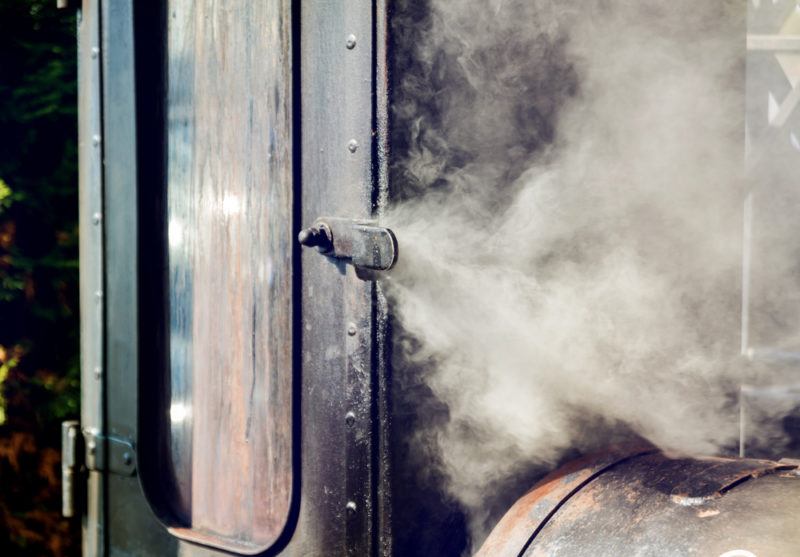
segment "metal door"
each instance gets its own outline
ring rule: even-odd
[[[385,304],[378,285],[358,279],[354,269],[311,252],[300,254],[296,233],[322,215],[362,219],[376,216],[385,202],[385,6],[383,2],[266,3],[171,0],[162,4],[84,1],[81,28],[81,184],[83,352],[83,424],[90,478],[84,536],[86,555],[337,554],[384,554],[390,552],[385,464],[386,382],[384,360]]]

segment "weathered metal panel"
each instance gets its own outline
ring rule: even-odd
[[[145,487],[155,501],[172,533],[180,538],[241,553],[259,552],[274,544],[287,525],[292,500],[294,448],[293,403],[293,209],[291,7],[288,0],[275,3],[230,2],[223,4],[175,0],[166,5],[165,86],[165,157],[166,221],[152,224],[165,227],[161,238],[166,240],[169,346],[164,368],[167,403],[157,420],[147,420],[164,451],[149,441],[147,458],[163,459],[157,467],[164,477]],[[148,382],[157,390],[163,384]],[[168,493],[158,492],[166,484]]]
[[[176,0],[159,11],[137,7],[137,56],[163,55],[164,62],[138,60],[138,159],[134,141],[131,46],[131,2],[109,3],[104,13],[108,36],[114,36],[104,103],[113,107],[105,129],[115,137],[105,174],[113,189],[105,208],[115,221],[109,225],[108,250],[114,250],[114,269],[109,270],[109,363],[109,433],[139,440],[137,459],[149,497],[161,520],[184,539],[176,543],[145,509],[136,478],[109,476],[110,552],[143,555],[218,555],[214,545],[245,554],[261,550],[279,538],[272,551],[286,555],[389,554],[388,489],[379,494],[387,459],[376,417],[388,418],[385,345],[386,303],[375,284],[359,280],[352,271],[312,252],[303,255],[301,276],[295,233],[321,215],[361,219],[373,217],[386,200],[386,96],[385,45],[374,50],[375,32],[385,32],[385,3],[335,1],[316,4],[193,3]],[[303,448],[298,459],[292,443],[302,427]],[[291,423],[293,402],[301,401],[300,422]],[[294,463],[302,463],[303,491],[296,500],[299,481]],[[152,304],[171,297],[168,316]],[[162,346],[164,332],[170,332],[172,347]],[[382,31],[373,27],[376,18],[384,21]],[[146,42],[159,35],[165,44]],[[292,385],[303,394],[293,398]]]
[[[137,243],[138,234],[137,211],[136,122],[134,78],[133,2],[113,0],[102,2],[103,117],[105,265],[105,302],[106,344],[105,348],[106,408],[106,425],[105,434],[133,441],[137,440],[138,400],[138,279]],[[175,543],[158,524],[146,504],[136,476],[122,476],[105,471],[107,524],[105,546],[108,555],[168,555],[175,550]]]
[[[627,456],[623,452],[603,454],[573,462],[543,480],[514,506],[490,535],[478,555],[507,556],[538,556],[579,555],[590,549],[593,555],[608,556],[631,554],[646,556],[675,555],[721,555],[733,550],[745,550],[760,556],[787,555],[786,549],[799,547],[800,537],[793,518],[800,509],[800,476],[794,463],[739,459],[669,457],[658,451],[634,451]]]
[[[377,543],[375,525],[374,380],[375,321],[374,316],[375,285],[357,279],[353,268],[307,250],[302,255],[302,352],[303,488],[297,546],[288,548],[297,554],[375,554]],[[327,215],[358,219],[372,217],[374,204],[373,168],[375,143],[373,124],[373,7],[371,1],[302,2],[300,12],[302,153],[302,224],[308,226],[318,217]]]
[[[619,447],[597,455],[591,455],[572,461],[545,477],[529,492],[515,503],[496,526],[477,554],[478,557],[489,557],[499,555],[519,555],[538,531],[556,512],[563,502],[572,494],[614,465],[633,457],[655,451],[649,447],[637,448]]]
[[[104,337],[103,314],[103,228],[102,153],[100,15],[98,2],[84,1],[78,20],[79,156],[80,295],[81,333],[81,423],[84,428],[103,430],[103,353]],[[105,518],[102,503],[104,495],[102,472],[88,472],[86,506],[83,522],[83,555],[102,555]]]
[[[389,304],[381,283],[376,284],[374,333],[376,348],[374,354],[375,383],[374,390],[377,423],[374,430],[377,473],[375,494],[376,524],[378,535],[377,555],[385,556],[392,555],[394,548],[393,539],[391,467],[391,384],[389,362],[390,324]],[[381,219],[389,202],[389,159],[390,155],[389,136],[389,0],[375,0],[374,5],[374,78],[374,103],[373,178],[374,216]]]
[[[627,461],[611,469],[568,500],[534,538],[525,555],[532,556],[576,555],[588,547],[598,557],[635,554],[643,557],[669,555],[728,555],[778,557],[794,554],[800,545],[800,534],[796,520],[800,507],[800,478],[794,466],[761,461],[725,459],[670,459],[661,454],[652,454]]]

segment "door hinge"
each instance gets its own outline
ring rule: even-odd
[[[67,518],[71,518],[75,515],[76,503],[76,477],[79,472],[78,451],[80,422],[73,420],[62,422],[62,515]]]
[[[117,436],[102,436],[96,428],[89,428],[82,430],[78,421],[71,420],[62,422],[62,515],[67,518],[75,516],[85,487],[84,482],[87,471],[102,471],[121,476],[133,476],[136,471],[136,455],[133,442],[129,439]]]
[[[107,471],[113,474],[124,476],[133,476],[136,470],[136,458],[133,442],[129,439],[117,436],[103,436],[95,429],[91,428],[83,430],[83,434],[85,445],[85,461],[86,469],[92,471]]]
[[[321,254],[353,265],[359,278],[366,280],[375,280],[377,272],[390,270],[398,259],[398,247],[396,238],[392,230],[378,226],[374,222],[332,217],[321,217],[316,220],[313,225],[301,231],[298,236],[298,242],[307,247],[316,247]]]

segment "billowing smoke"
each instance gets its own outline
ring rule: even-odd
[[[419,421],[413,449],[438,461],[451,493],[470,511],[475,540],[485,534],[488,502],[497,483],[536,466],[553,466],[571,449],[588,450],[625,435],[642,437],[667,450],[713,454],[736,443],[740,317],[744,131],[744,22],[746,3],[740,0],[434,0],[429,4],[399,1],[392,31],[406,52],[398,54],[394,110],[396,162],[391,170],[396,204],[384,220],[400,238],[401,260],[387,283],[397,319],[405,332],[395,351],[407,374],[417,373],[446,409],[444,420]]]

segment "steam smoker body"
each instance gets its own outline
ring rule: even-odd
[[[527,494],[517,501],[497,525],[478,553],[479,557],[530,556],[641,556],[690,555],[736,557],[782,557],[800,554],[800,473],[797,461],[772,461],[748,459],[670,457],[655,450],[618,450],[574,461],[546,477]]]

